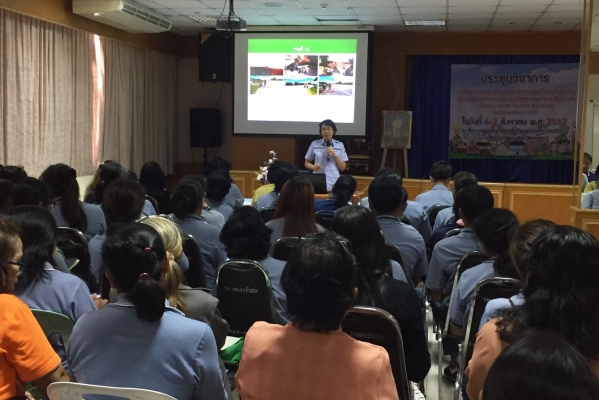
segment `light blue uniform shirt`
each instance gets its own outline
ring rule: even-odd
[[[408,280],[406,276],[402,266],[394,260],[390,260],[392,275],[393,273],[393,279],[401,281],[413,285],[412,281],[410,279],[409,283]]]
[[[265,194],[259,197],[256,202],[254,206],[257,210],[259,210],[266,207],[275,207],[276,204],[278,200],[278,193],[274,191]]]
[[[433,230],[443,226],[446,225],[449,220],[454,216],[453,213],[453,209],[452,207],[448,207],[439,211],[435,220]]]
[[[428,273],[425,285],[430,290],[442,291],[446,297],[451,294],[454,278],[459,260],[467,253],[473,251],[481,251],[482,248],[477,237],[474,233],[471,228],[464,228],[459,234],[442,240],[435,245],[429,265]]]
[[[219,265],[227,259],[227,257],[223,246],[219,239],[220,231],[219,229],[205,222],[202,218],[195,215],[189,214],[184,220],[180,220],[177,216],[173,217],[174,222],[180,227],[183,232],[191,235],[195,238],[199,246],[202,258],[206,281],[207,288],[211,290],[214,288],[216,271]]]
[[[156,215],[157,213],[151,202],[147,199],[146,198],[142,211],[141,215],[142,217]]]
[[[104,213],[101,206],[82,202],[80,202],[87,220],[87,229],[83,233],[87,240],[88,241],[95,236],[106,232],[107,228]],[[57,199],[55,206],[51,209],[51,213],[55,220],[58,227],[69,227],[68,223],[62,214],[60,207],[60,199]]]
[[[154,322],[143,321],[137,318],[135,308],[121,293],[117,302],[106,306],[101,311],[89,313],[79,320],[73,329],[67,356],[71,368],[70,376],[79,383],[119,387],[133,387],[165,393],[179,400],[197,399],[223,400],[228,398],[223,382],[219,365],[218,351],[212,330],[205,323],[187,318],[175,308],[167,307],[160,321]]]
[[[243,205],[244,201],[244,197],[236,184],[232,183],[228,193],[222,201],[231,207],[231,208],[235,209]]]
[[[389,215],[377,216],[377,221],[386,241],[393,244],[398,247],[402,254],[405,265],[404,267],[410,278],[423,276],[427,274],[428,266],[428,262],[424,240],[417,230],[410,225],[400,222],[398,218]]]
[[[90,255],[91,266],[91,270],[93,274],[100,283],[100,279],[102,262],[102,247],[106,239],[106,235],[102,234],[96,236],[89,241],[88,246],[89,251]]]
[[[329,155],[329,160],[327,160],[326,149],[324,138],[312,142],[305,156],[305,159],[314,164],[319,164],[322,168],[318,171],[314,171],[313,173],[326,174],[327,191],[331,191],[333,186],[341,174],[335,162],[335,157]],[[331,143],[334,150],[341,160],[345,162],[349,160],[348,159],[343,143],[339,141],[332,139]]]
[[[272,230],[271,237],[271,245],[274,245],[277,241],[283,237],[283,230],[285,218],[284,217],[280,218],[274,219],[264,224]],[[317,229],[318,233],[326,231],[321,225],[316,224]]]
[[[47,276],[36,282],[32,283],[22,291],[14,294],[20,299],[30,308],[56,312],[65,315],[74,322],[78,321],[84,314],[97,309],[91,297],[88,287],[81,279],[76,276],[55,270],[49,263],[46,263],[44,269],[46,270]],[[66,357],[64,346],[59,335],[52,335],[49,340],[55,350],[63,362],[63,366],[68,367],[65,363]]]
[[[214,210],[208,210],[204,209],[201,214],[201,218],[207,223],[214,226],[220,230],[221,230],[224,225],[225,221],[223,214]]]
[[[466,328],[469,311],[472,299],[471,298],[476,287],[482,280],[496,276],[493,266],[495,260],[491,259],[465,271],[460,277],[452,295],[451,306],[449,311],[450,321],[454,326]]]
[[[429,191],[418,195],[415,199],[415,201],[421,204],[426,212],[432,207],[437,205],[446,206],[452,206],[454,201],[452,192],[446,188],[443,184],[437,184]]]
[[[509,300],[504,298],[499,298],[490,300],[487,304],[479,326],[479,330],[488,322],[493,319],[496,318],[499,311],[523,304],[524,303],[524,299],[523,295],[519,293],[518,295],[512,296]]]
[[[286,264],[284,261],[277,260],[267,256],[265,259],[258,261],[268,272],[272,287],[275,307],[277,320],[277,323],[281,325],[285,325],[290,321],[290,317],[287,308],[286,294],[282,287],[281,280],[282,272]]]
[[[403,214],[410,219],[410,223],[421,235],[427,243],[430,239],[432,232],[428,218],[428,216],[424,210],[421,204],[408,200],[406,209]],[[367,196],[360,201],[360,205],[365,208],[370,209]]]
[[[581,206],[581,208],[586,209],[599,209],[599,189],[590,192],[586,194],[582,197]]]
[[[225,222],[229,219],[233,212],[234,211],[232,207],[227,204],[223,201],[217,201],[206,198],[204,200],[209,207],[213,210],[223,215]]]

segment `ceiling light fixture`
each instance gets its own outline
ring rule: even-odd
[[[194,21],[200,23],[212,22],[216,21],[216,17],[212,16],[198,15],[192,15],[187,17]]]
[[[284,5],[280,3],[264,3],[263,6],[266,7],[277,8],[284,7]]]
[[[442,20],[434,20],[426,21],[423,20],[419,21],[405,21],[405,25],[408,26],[444,26],[446,25],[446,21]]]

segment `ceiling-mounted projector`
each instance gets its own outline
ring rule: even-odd
[[[228,15],[221,14],[216,22],[216,31],[227,31],[231,32],[246,31],[247,29],[247,23],[242,19],[235,14],[234,9],[233,0],[229,0],[229,11]]]

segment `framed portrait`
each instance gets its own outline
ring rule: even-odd
[[[383,111],[383,129],[381,143],[381,148],[402,148],[409,149],[411,145],[412,111]]]

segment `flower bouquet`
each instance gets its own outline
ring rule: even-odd
[[[264,166],[260,166],[259,168],[259,172],[257,174],[257,180],[261,181],[264,185],[268,183],[267,178],[268,170],[270,166],[273,162],[277,160],[276,156],[276,152],[271,150],[270,152],[269,150],[269,160],[264,162]]]

